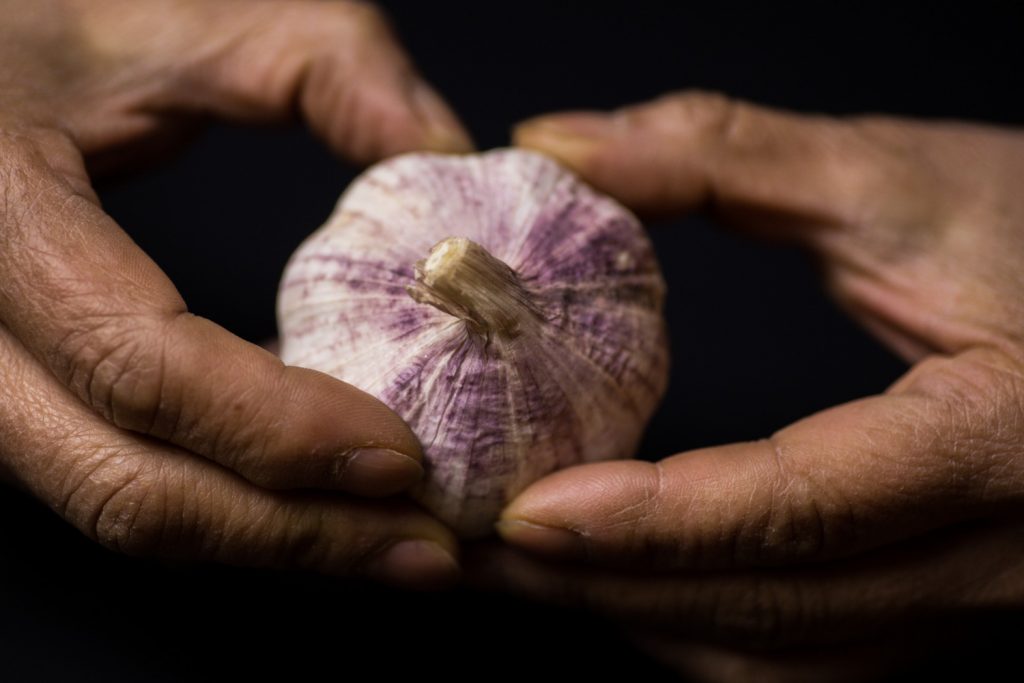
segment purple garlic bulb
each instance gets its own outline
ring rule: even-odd
[[[287,265],[279,295],[278,310],[284,362],[324,371],[377,397],[407,421],[424,445],[426,477],[414,492],[416,499],[465,538],[488,534],[504,505],[530,483],[555,470],[580,463],[633,456],[645,426],[667,386],[668,350],[662,309],[665,286],[651,245],[639,221],[619,203],[594,191],[553,160],[534,152],[505,149],[465,156],[418,153],[392,158],[366,171],[346,190],[330,219],[299,248]]]

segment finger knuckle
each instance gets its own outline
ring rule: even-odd
[[[671,511],[665,508],[669,504],[667,475],[661,463],[634,462],[628,486],[628,495],[609,497],[616,502],[604,508],[599,518],[589,521],[587,534],[583,539],[587,552],[601,554],[621,544],[642,555],[648,561],[655,565],[672,565],[680,560],[679,544],[675,528],[666,528],[663,518],[672,516]]]
[[[283,547],[289,557],[283,559],[290,565],[312,568],[320,568],[329,567],[335,570],[348,571],[353,565],[361,551],[357,543],[345,549],[332,533],[328,533],[328,524],[323,513],[309,510],[305,510],[302,516],[287,525],[287,540]]]
[[[114,492],[97,512],[92,534],[101,544],[118,552],[130,555],[159,555],[165,547],[165,534],[168,517],[167,493],[163,482],[157,478],[138,477]]]
[[[280,378],[284,375],[285,367],[274,364],[270,374],[260,376],[256,370],[242,380],[222,388],[225,399],[212,401],[205,412],[206,425],[200,448],[205,452],[216,454],[216,459],[244,476],[248,480],[264,489],[284,489],[306,484],[332,462],[321,449],[305,447],[302,435],[285,438],[279,399],[280,395],[274,388],[287,385]],[[184,426],[195,420],[191,415],[186,419],[177,419],[178,424]],[[185,435],[180,428],[172,433],[174,439],[183,439]],[[252,382],[257,378],[263,381]]]
[[[769,453],[770,466],[776,470],[770,479],[767,503],[745,517],[747,524],[739,529],[735,560],[739,563],[769,566],[799,561],[819,559],[830,554],[834,548],[841,548],[855,540],[858,524],[856,511],[843,494],[842,487],[826,480],[824,472],[812,471],[797,464],[809,461],[792,452],[785,440],[776,435],[762,442]]]
[[[646,557],[656,566],[674,566],[684,561],[684,556],[694,553],[683,553],[677,530],[673,524],[666,525],[666,519],[674,519],[676,515],[672,501],[672,489],[668,474],[661,462],[651,463],[641,496],[628,512],[626,528],[630,530],[630,544]]]
[[[642,109],[638,112],[638,116],[650,116],[652,124],[668,126],[675,130],[681,130],[700,139],[717,140],[730,137],[743,111],[742,103],[718,92],[695,90],[670,93],[656,100],[653,107]]]
[[[99,453],[81,468],[85,471],[64,495],[63,515],[85,534],[107,548],[128,555],[160,555],[166,546],[169,517],[174,500],[168,480],[158,468],[139,466],[132,454],[117,450]]]
[[[920,430],[921,438],[929,440],[935,447],[919,449],[925,456],[918,466],[931,472],[933,478],[947,489],[947,496],[952,500],[960,498],[984,502],[1016,495],[1024,481],[1020,435],[1024,430],[1024,366],[1002,353],[978,349],[953,357],[930,357],[920,363],[897,385],[897,392],[917,393],[928,397],[927,412],[916,422],[933,427]]]
[[[388,541],[372,534],[368,529],[360,529],[345,519],[340,519],[327,509],[316,506],[298,506],[279,510],[282,517],[277,525],[280,535],[271,531],[270,536],[279,536],[279,540],[269,552],[278,554],[274,561],[276,565],[297,567],[334,574],[349,574],[359,572],[374,555],[381,551]]]
[[[784,494],[771,506],[763,532],[748,545],[753,549],[751,560],[762,566],[773,566],[797,560],[813,559],[823,555],[826,544],[825,523],[819,507],[814,503],[801,500],[798,504],[791,494]],[[748,558],[740,558],[741,562]]]
[[[688,90],[671,93],[661,99],[662,104],[667,107],[679,118],[703,122],[719,122],[728,119],[738,102],[722,93],[703,90]]]
[[[768,126],[765,111],[751,104],[717,92],[698,90],[672,94],[665,99],[664,106],[669,108],[672,125],[717,150],[727,150],[733,155],[746,153],[755,154],[764,147],[774,144],[773,135]]]
[[[88,404],[117,426],[162,437],[177,430],[173,424],[163,424],[165,395],[166,335],[160,324],[132,317],[99,314],[83,316],[74,329],[57,344],[57,355],[64,368],[65,381]]]

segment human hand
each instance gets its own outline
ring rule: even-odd
[[[944,628],[964,614],[1024,604],[1024,356],[1024,173],[1024,134],[1014,130],[959,123],[928,123],[874,116],[844,119],[783,113],[706,94],[674,95],[608,115],[582,112],[543,116],[516,129],[516,143],[557,156],[595,185],[645,214],[680,213],[704,207],[740,231],[800,243],[821,260],[827,285],[842,306],[915,366],[883,394],[817,413],[761,441],[696,450],[654,463],[627,461],[592,464],[561,471],[533,485],[508,506],[498,527],[505,541],[527,553],[501,548],[478,568],[484,580],[541,600],[585,606],[630,624],[652,650],[695,677],[766,680],[859,678],[894,663],[885,641],[903,648],[905,635]]]
[[[361,391],[317,372],[284,366],[271,354],[188,312],[172,283],[102,210],[90,185],[87,166],[105,166],[168,140],[190,119],[209,114],[239,121],[275,121],[298,113],[339,155],[360,162],[415,148],[463,151],[471,144],[450,110],[417,75],[376,10],[363,3],[270,0],[6,0],[0,3],[0,372],[0,471],[99,542],[128,553],[262,566],[307,568],[335,574],[362,574],[418,586],[450,579],[456,570],[453,539],[447,528],[410,505],[364,501],[338,492],[378,497],[404,490],[422,474],[420,445],[406,425],[385,406]]]

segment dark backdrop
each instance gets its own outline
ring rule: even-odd
[[[787,108],[834,113],[881,112],[1018,124],[1023,120],[1021,23],[1006,5],[929,5],[926,11],[887,4],[786,10],[771,2],[759,10],[693,2],[429,2],[411,0],[384,3],[415,59],[464,117],[482,149],[507,144],[509,127],[519,119],[558,108],[612,107],[682,88],[700,87]],[[578,615],[465,592],[424,597],[312,577],[218,568],[181,568],[118,557],[87,542],[34,502],[4,491],[0,503],[5,521],[0,555],[0,643],[6,680],[48,680],[74,672],[74,680],[202,680],[278,673],[302,679],[324,668],[342,678],[350,665],[378,667],[383,675],[439,674],[457,680],[511,676],[580,677],[629,672],[654,680],[667,675],[619,641],[610,625]],[[811,266],[795,251],[746,242],[696,217],[650,227],[668,279],[674,367],[669,395],[648,432],[644,454],[657,458],[682,449],[762,436],[814,410],[881,390],[905,367],[838,313],[820,291]],[[278,277],[289,254],[323,219],[355,170],[332,158],[298,127],[266,130],[213,127],[170,164],[100,186],[105,206],[174,279],[192,309],[255,342],[274,336],[274,298]],[[932,667],[967,667],[951,653],[937,653]],[[1012,640],[993,643],[992,656]]]

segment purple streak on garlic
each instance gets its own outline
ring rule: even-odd
[[[549,158],[533,152],[505,149],[467,157],[420,153],[395,157],[368,170],[348,188],[328,222],[299,248],[287,267],[278,297],[283,361],[327,372],[376,396],[408,422],[425,447],[427,477],[413,495],[465,538],[488,534],[505,503],[532,482],[557,469],[584,462],[634,456],[643,430],[666,388],[669,358],[662,309],[665,288],[653,250],[637,218],[613,200],[594,191]]]

